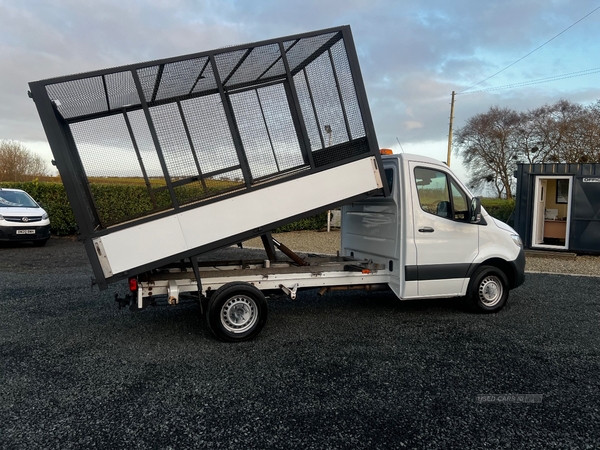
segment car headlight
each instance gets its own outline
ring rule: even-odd
[[[45,212],[42,216],[42,220],[45,220],[49,218],[48,214],[46,213]]]
[[[511,234],[511,237],[513,241],[518,247],[522,249],[523,247],[523,243],[519,235],[517,234]]]

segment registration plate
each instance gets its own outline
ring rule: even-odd
[[[26,229],[22,230],[16,230],[16,234],[35,234],[35,230],[31,229]]]

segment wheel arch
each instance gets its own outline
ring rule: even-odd
[[[517,274],[515,269],[511,263],[501,258],[496,257],[485,260],[477,264],[473,264],[469,272],[470,278],[480,266],[490,266],[494,267],[498,269],[504,273],[508,281],[509,287],[511,289],[517,286]]]

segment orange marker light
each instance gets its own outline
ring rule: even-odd
[[[394,152],[390,149],[382,148],[384,149],[380,149],[380,154],[383,155],[392,155],[393,153]]]

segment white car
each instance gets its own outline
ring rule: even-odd
[[[37,246],[44,246],[50,237],[50,221],[47,212],[28,194],[22,190],[16,189],[0,188],[0,241],[30,241]]]

